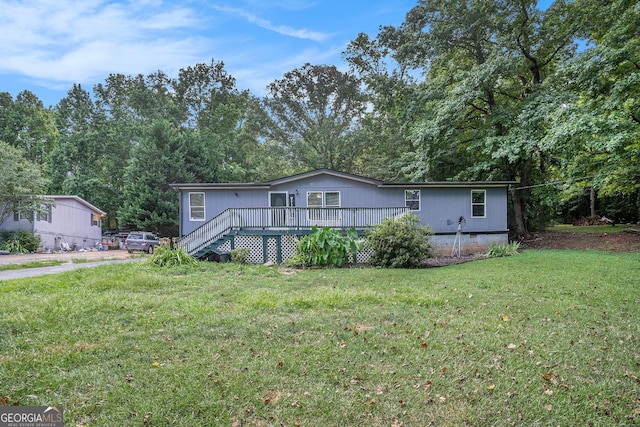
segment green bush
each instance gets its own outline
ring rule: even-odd
[[[370,265],[386,268],[413,268],[422,266],[425,259],[430,257],[431,244],[429,236],[433,233],[429,226],[419,226],[417,216],[409,214],[396,219],[388,218],[366,234],[368,245],[373,251],[369,261]]]
[[[312,226],[312,234],[304,237],[298,244],[298,253],[301,257],[301,264],[305,266],[321,266],[340,267],[349,262],[350,254],[355,259],[357,253],[362,247],[357,231],[353,228],[347,231],[346,235],[337,230],[328,227],[324,227],[320,229],[316,226]]]
[[[9,251],[12,253],[25,253],[36,252],[41,242],[40,236],[34,235],[27,231],[11,231],[7,232],[3,232],[1,236],[3,241],[0,244],[0,249]]]
[[[492,242],[489,247],[488,251],[486,255],[488,258],[499,257],[511,256],[519,254],[520,243],[515,241],[508,244],[500,244],[496,242]]]
[[[247,263],[248,258],[250,254],[251,249],[249,248],[238,248],[236,249],[232,249],[230,253],[231,255],[231,261],[243,264]]]
[[[161,267],[173,267],[182,266],[197,265],[198,261],[183,250],[179,249],[172,249],[161,247],[157,247],[153,255],[149,258],[147,262],[153,265]]]

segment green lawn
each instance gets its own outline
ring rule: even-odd
[[[420,270],[343,269],[288,272],[266,267],[205,263],[190,269],[165,270],[138,263],[109,265],[38,278],[0,282],[0,398],[4,405],[63,405],[66,425],[297,426],[475,426],[638,425],[640,419],[640,255],[569,251],[526,251],[518,256],[477,261],[443,268]]]

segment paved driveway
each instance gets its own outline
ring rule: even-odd
[[[64,263],[56,266],[29,268],[14,270],[6,270],[0,271],[0,281],[5,280],[24,278],[53,274],[80,268],[89,268],[108,263],[117,263],[143,261],[145,258],[138,255],[131,255],[123,250],[101,252],[95,251],[62,253],[60,254],[36,254],[14,255],[0,255],[0,265],[15,264],[23,264],[28,262],[54,260],[64,261]],[[73,260],[82,260],[81,264]]]

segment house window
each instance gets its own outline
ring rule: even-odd
[[[310,207],[340,208],[340,192],[307,192],[307,206]]]
[[[472,217],[481,218],[486,217],[486,190],[471,190],[471,201]]]
[[[420,205],[420,198],[421,194],[420,190],[405,190],[405,206],[412,210],[420,211],[421,206]]]
[[[19,221],[24,220],[31,221],[32,215],[31,217],[26,215],[23,213],[14,213],[14,221]]]
[[[205,221],[205,196],[203,192],[190,192],[189,195],[189,205],[190,221]]]
[[[45,221],[50,223],[52,222],[51,215],[51,205],[47,205],[42,208],[42,210],[37,213],[37,220],[40,221]]]
[[[340,192],[307,192],[307,207],[312,208],[340,208]],[[340,219],[340,212],[337,210],[317,209],[319,210],[309,210],[309,220],[332,221]]]
[[[91,225],[94,226],[100,226],[100,215],[91,213]]]

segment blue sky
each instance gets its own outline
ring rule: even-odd
[[[376,37],[380,25],[399,25],[417,0],[184,0],[180,1],[158,0],[0,0],[0,92],[8,92],[14,97],[22,90],[30,90],[40,98],[46,107],[56,104],[76,82],[89,91],[113,72],[130,75],[147,74],[160,70],[175,77],[180,68],[212,60],[224,62],[226,71],[236,78],[238,89],[248,89],[257,96],[265,95],[265,86],[289,71],[306,63],[335,65],[342,70],[348,69],[340,56],[346,45],[362,31]]]

